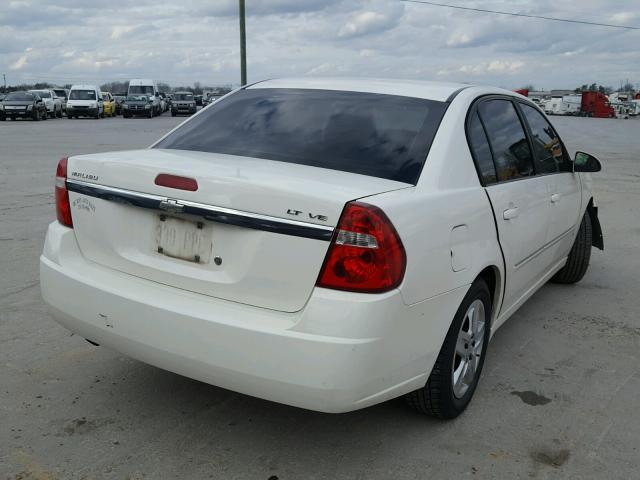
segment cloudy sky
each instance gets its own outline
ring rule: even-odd
[[[448,80],[497,85],[513,89],[529,83],[542,88],[570,88],[592,82],[618,87],[622,81],[640,82],[640,32],[484,14],[390,0],[247,0],[248,81],[285,76],[366,76]],[[0,73],[5,73],[9,84],[37,81],[72,83],[82,81],[96,83],[147,76],[177,86],[199,81],[208,84],[239,84],[239,56],[237,0],[185,0],[166,2],[147,0],[0,0]],[[640,26],[638,0],[471,0],[448,0],[457,5],[626,25]]]

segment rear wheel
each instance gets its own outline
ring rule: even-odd
[[[491,299],[489,289],[485,281],[479,277],[471,286],[457,311],[426,385],[422,388],[405,395],[406,402],[414,409],[420,412],[444,419],[455,418],[463,412],[471,400],[476,388],[482,369],[489,339],[491,312]]]
[[[35,109],[35,111],[33,115],[33,120],[35,121],[39,121],[40,119],[40,111],[37,109]]]
[[[555,283],[570,284],[580,281],[584,276],[588,268],[590,260],[592,243],[592,226],[590,217],[588,212],[585,212],[575,240],[564,267],[555,274],[551,281]]]

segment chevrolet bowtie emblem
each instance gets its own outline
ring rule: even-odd
[[[181,213],[184,209],[184,205],[179,203],[177,200],[168,199],[162,200],[159,204],[159,208],[166,211],[170,213]]]

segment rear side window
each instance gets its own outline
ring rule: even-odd
[[[470,120],[468,131],[470,145],[472,153],[482,179],[483,185],[488,185],[496,183],[497,177],[492,155],[486,134],[477,112],[474,113]]]
[[[493,151],[498,180],[506,181],[534,175],[532,156],[524,129],[513,104],[510,100],[497,99],[481,102],[477,110],[485,126],[491,147]]]
[[[413,184],[417,182],[430,146],[446,108],[446,103],[416,98],[355,92],[302,89],[264,89],[244,89],[220,101],[186,123],[157,144],[155,148],[190,150],[259,158],[312,166],[378,177]]]
[[[528,123],[531,134],[531,142],[533,147],[537,173],[555,173],[561,171],[571,171],[571,166],[565,153],[559,137],[554,128],[538,110],[526,104],[520,104],[520,107]]]

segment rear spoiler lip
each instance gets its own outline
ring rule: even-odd
[[[165,214],[192,215],[201,217],[205,220],[280,234],[288,235],[324,241],[330,241],[333,235],[334,227],[287,219],[249,212],[157,195],[117,188],[78,180],[68,179],[66,183],[68,190],[79,194],[117,203],[139,207],[157,211]]]

